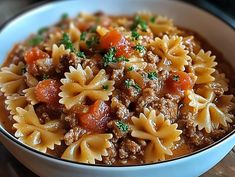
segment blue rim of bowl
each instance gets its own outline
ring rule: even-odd
[[[133,167],[142,166],[146,166],[155,165],[178,160],[188,157],[198,154],[203,151],[207,150],[219,144],[233,135],[235,135],[235,129],[233,130],[225,136],[212,144],[189,154],[184,155],[171,159],[168,160],[151,163],[142,164],[126,165],[112,165],[96,164],[92,164],[77,162],[56,157],[46,153],[43,153],[34,149],[31,147],[26,145],[15,138],[13,134],[12,136],[9,132],[7,133],[4,131],[2,126],[0,126],[0,132],[13,142],[23,147],[28,150],[33,152],[39,155],[45,156],[45,157],[54,159],[55,160],[61,161],[74,164],[87,166],[100,167],[105,167],[110,168],[114,167],[123,168]],[[56,2],[56,0],[45,0],[47,1],[38,2],[27,7],[22,10],[18,13],[7,20],[0,26],[0,34],[1,36],[1,31],[12,21],[18,17],[20,15],[24,14],[37,8],[47,4]],[[205,8],[202,8],[194,5],[188,2],[182,1],[178,1],[180,2],[194,7],[203,10],[203,11],[208,13],[213,16],[222,21],[227,25],[234,30],[235,30],[235,29],[230,23],[216,15],[212,13]],[[59,0],[59,2],[61,1],[63,0]]]

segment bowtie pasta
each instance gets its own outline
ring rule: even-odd
[[[15,45],[6,59],[0,70],[0,79],[1,101],[5,104],[6,112],[4,121],[9,121],[10,127],[4,127],[20,141],[30,147],[42,152],[64,159],[80,163],[115,165],[124,165],[153,163],[170,159],[190,153],[215,142],[226,135],[234,129],[234,108],[235,108],[232,85],[233,77],[227,74],[233,72],[231,66],[223,60],[223,56],[195,32],[175,25],[172,19],[165,16],[157,15],[145,11],[141,11],[132,16],[109,16],[100,12],[93,14],[81,13],[73,19],[64,14],[59,22],[51,26],[42,28],[36,33],[31,35],[24,41]]]

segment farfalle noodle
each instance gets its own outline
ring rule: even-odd
[[[188,52],[183,44],[183,37],[173,36],[169,38],[167,35],[164,35],[162,39],[160,38],[155,38],[154,42],[152,42],[149,46],[153,48],[153,52],[162,58],[162,63],[166,59],[171,62],[168,65],[174,70],[179,70],[184,71],[185,69],[185,65],[189,64],[188,63],[188,60],[191,58],[187,55],[188,53]]]
[[[73,161],[85,163],[95,164],[95,160],[102,161],[102,156],[107,156],[108,154],[107,150],[110,146],[111,148],[111,144],[108,140],[112,138],[112,134],[95,134],[93,135],[84,135],[76,142],[70,145],[65,151],[62,156],[63,159],[71,160]]]
[[[61,124],[60,120],[53,120],[43,124],[40,123],[38,118],[34,110],[33,106],[29,105],[25,109],[21,108],[20,107],[16,108],[16,115],[12,117],[16,122],[13,126],[16,130],[15,135],[19,140],[20,141],[35,149],[45,153],[47,149],[48,148],[53,150],[55,145],[61,145],[61,140],[63,139],[64,131],[62,127],[61,128]]]
[[[88,98],[92,100],[105,100],[105,101],[109,100],[109,97],[114,89],[113,84],[114,86],[114,81],[108,80],[108,76],[106,74],[104,69],[100,70],[98,74],[94,76],[92,71],[90,67],[86,67],[84,71],[82,67],[83,66],[79,65],[78,65],[77,69],[71,66],[69,67],[70,71],[69,73],[65,73],[65,79],[60,79],[63,84],[61,87],[62,92],[58,95],[61,97],[60,102],[60,103],[65,105],[67,109],[70,109],[73,105],[77,104],[81,104],[86,100],[84,99]],[[107,85],[107,89],[102,88]]]
[[[139,118],[135,117],[132,117],[133,126],[132,127],[132,131],[131,135],[134,137],[152,141],[147,145],[144,156],[145,162],[153,162],[161,160],[165,160],[165,156],[168,155],[172,155],[172,152],[170,148],[172,147],[174,142],[180,140],[180,135],[182,132],[181,130],[177,130],[177,124],[171,124],[169,120],[165,120],[163,114],[156,115],[156,111],[145,108],[143,113],[140,114]]]
[[[16,93],[18,93],[20,92],[26,87],[23,75],[22,74],[22,70],[23,70],[25,66],[22,61],[17,64],[18,65],[12,64],[8,67],[5,67],[1,68],[0,75],[0,84],[1,90],[4,94],[6,96]]]
[[[204,84],[209,83],[215,80],[215,79],[211,74],[215,72],[215,71],[214,67],[218,64],[213,60],[215,60],[215,56],[211,56],[211,52],[209,51],[205,53],[204,50],[200,50],[198,54],[196,55],[192,55],[192,65],[193,71],[197,77],[196,84]]]
[[[194,108],[195,120],[195,126],[197,126],[199,130],[205,129],[206,133],[211,133],[214,129],[218,129],[220,124],[221,125],[227,128],[227,123],[232,121],[225,113],[220,110],[214,102],[215,100],[215,94],[211,88],[204,86],[206,87],[199,88],[195,94],[193,91],[188,91],[186,94],[190,101],[188,105]]]

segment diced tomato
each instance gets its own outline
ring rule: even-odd
[[[116,48],[116,55],[114,56],[118,57],[122,57],[121,56],[128,58],[132,55],[133,51],[133,50],[128,44],[126,45],[121,45]]]
[[[192,89],[193,85],[192,81],[190,77],[187,73],[180,71],[176,71],[178,72],[172,72],[166,81],[166,85],[167,91],[172,92],[170,93],[181,95],[183,92],[184,91],[188,89]]]
[[[47,80],[40,81],[35,88],[35,94],[36,98],[39,102],[43,102],[49,104],[55,105],[55,104],[59,105],[59,101],[60,97],[57,95],[60,93],[60,89],[61,83],[59,81],[51,79],[47,79]]]
[[[114,31],[111,31],[106,34],[100,38],[100,44],[101,48],[106,49],[108,49],[112,47],[115,47],[121,44],[124,40],[124,38],[121,33],[120,33],[116,30],[112,30]]]
[[[83,32],[83,31],[87,31],[92,25],[91,23],[85,22],[79,22],[77,25],[78,29]]]
[[[78,116],[80,126],[91,132],[96,133],[104,133],[106,129],[106,125],[109,119],[110,109],[108,105],[103,101],[99,100],[97,100],[94,104],[89,107],[87,111],[85,111]]]
[[[36,60],[40,59],[49,58],[49,55],[38,48],[37,47],[33,47],[35,48],[32,48],[24,53],[24,58],[27,64],[31,64],[35,62]]]
[[[112,30],[105,35],[101,37],[100,42],[100,47],[107,50],[108,49],[112,47],[115,47],[116,49],[116,57],[120,57],[123,56],[127,58],[133,53],[133,51],[132,47],[131,47],[129,42],[123,37],[121,33],[120,33],[116,30]]]

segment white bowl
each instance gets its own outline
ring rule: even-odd
[[[0,62],[2,63],[5,57],[14,44],[25,39],[30,33],[35,32],[42,27],[50,25],[58,21],[62,13],[67,12],[74,17],[79,11],[93,12],[101,10],[109,14],[130,14],[143,9],[151,11],[155,13],[165,15],[174,19],[175,23],[180,26],[195,30],[203,36],[212,44],[223,53],[226,59],[235,67],[233,60],[235,56],[234,48],[235,44],[235,33],[233,29],[217,18],[204,11],[190,5],[181,2],[160,0],[156,1],[152,0],[147,0],[143,1],[139,0],[94,0],[90,1],[81,0],[79,1],[64,1],[52,2],[42,5],[14,18],[1,29],[0,36],[1,45],[0,50]],[[148,165],[143,165],[116,167],[112,167],[74,163],[66,160],[62,160],[39,152],[17,141],[15,137],[10,134],[0,125],[0,140],[13,155],[28,168],[41,177],[64,177],[66,176],[73,177],[77,176],[82,177],[90,177],[94,176],[99,177],[157,177],[184,177],[199,176],[211,168],[217,163],[232,149],[235,144],[235,130],[219,141],[217,143],[186,156],[175,159]]]

